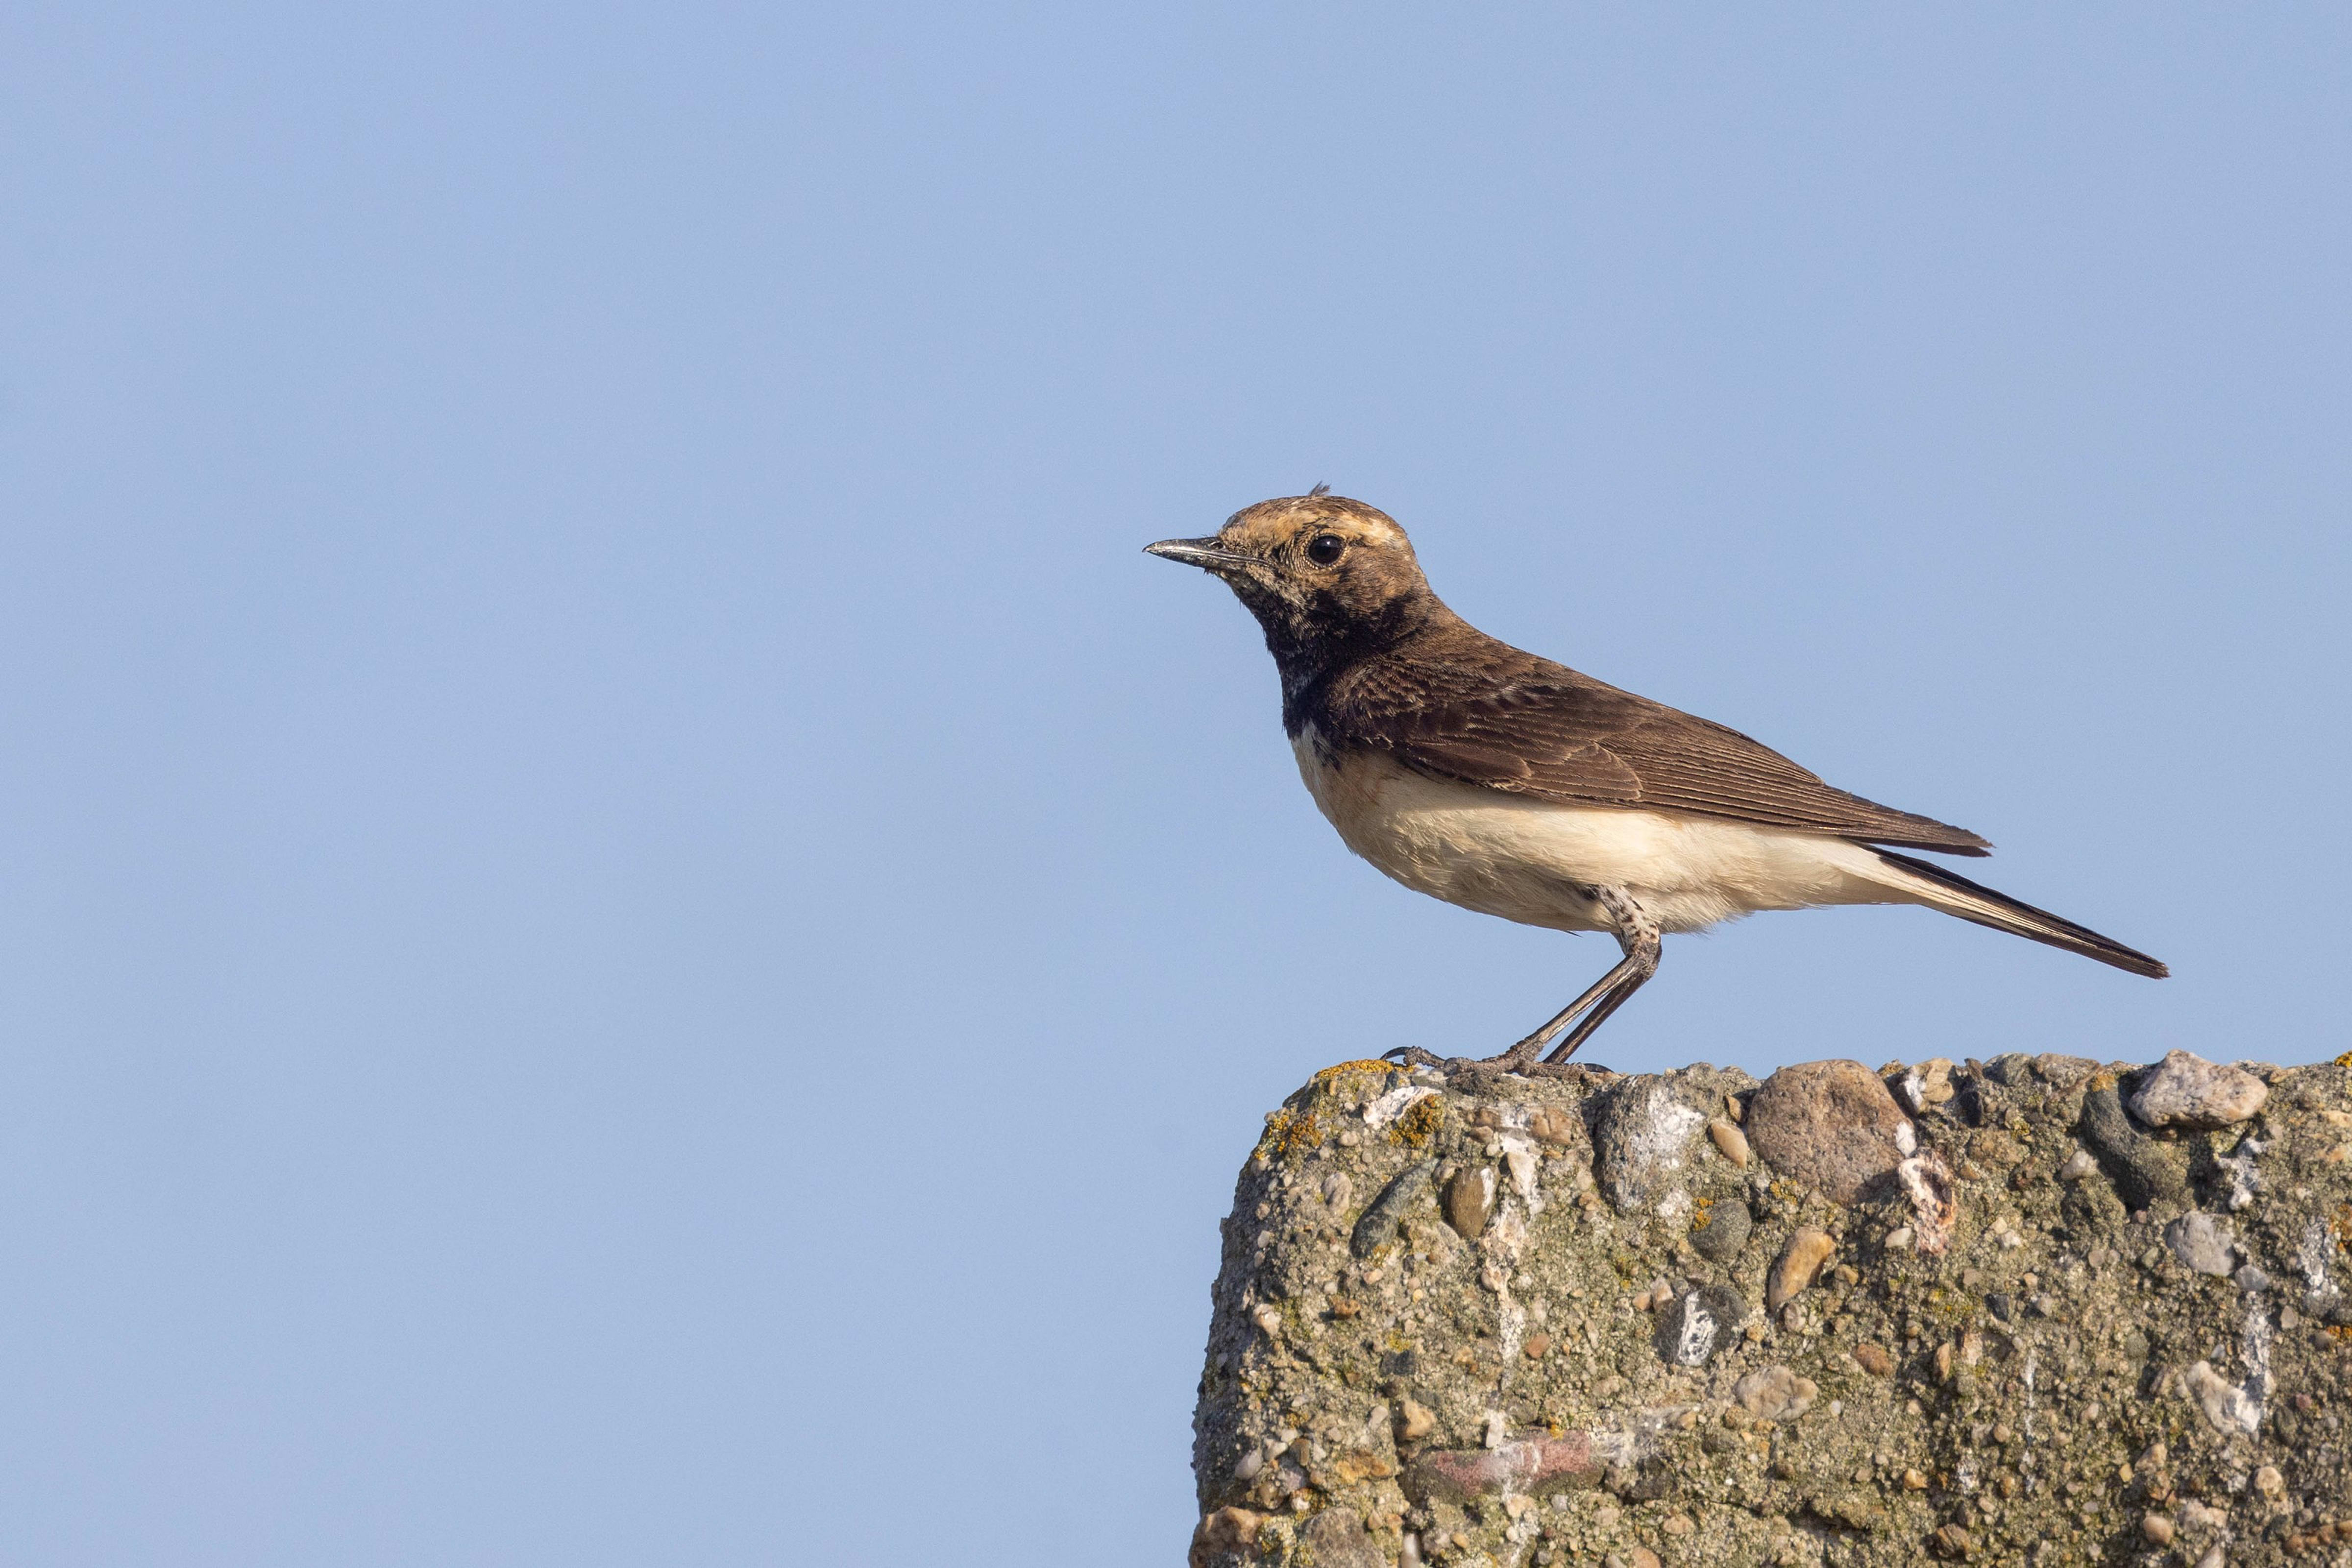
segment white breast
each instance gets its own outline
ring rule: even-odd
[[[1323,813],[1350,849],[1403,884],[1443,900],[1517,922],[1564,930],[1608,929],[1610,925],[1582,889],[1603,885],[1624,889],[1667,931],[1690,931],[1757,911],[1828,904],[1913,902],[1890,883],[1874,852],[1836,838],[1653,810],[1566,805],[1413,773],[1387,758],[1360,753],[1325,762],[1310,728],[1293,743],[1302,777]]]

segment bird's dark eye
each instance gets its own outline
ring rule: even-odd
[[[1305,552],[1310,560],[1319,566],[1329,566],[1339,559],[1345,549],[1345,541],[1338,536],[1328,533],[1322,533],[1314,537],[1307,545]]]

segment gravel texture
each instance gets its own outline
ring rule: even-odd
[[[1195,1426],[1196,1568],[1718,1564],[2352,1564],[2352,1073],[2344,1061],[2293,1069],[2173,1055],[2156,1067],[2011,1054],[1984,1062],[1806,1063],[1763,1083],[1733,1068],[1543,1082],[1350,1062],[1321,1072],[1268,1117],[1228,1219]]]

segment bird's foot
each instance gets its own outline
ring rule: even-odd
[[[1402,1065],[1424,1067],[1475,1077],[1492,1078],[1513,1074],[1530,1079],[1553,1079],[1582,1082],[1615,1075],[1612,1071],[1598,1064],[1574,1061],[1556,1063],[1541,1061],[1534,1051],[1517,1047],[1489,1059],[1444,1058],[1419,1047],[1399,1047],[1383,1053],[1383,1059],[1396,1059]]]
[[[1513,1070],[1527,1077],[1559,1080],[1574,1082],[1590,1082],[1617,1076],[1614,1071],[1596,1063],[1574,1061],[1561,1062],[1531,1061]]]
[[[1420,1047],[1406,1046],[1395,1048],[1382,1053],[1382,1060],[1394,1059],[1402,1066],[1432,1068],[1450,1071],[1476,1068],[1479,1064],[1466,1058],[1443,1058]]]

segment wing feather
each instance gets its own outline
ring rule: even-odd
[[[1847,837],[1872,843],[1980,856],[1991,846],[1976,833],[1922,816],[1893,810],[1840,789],[1738,731],[1625,692],[1561,665],[1487,640],[1481,657],[1418,659],[1400,653],[1357,666],[1333,682],[1314,715],[1318,730],[1336,744],[1387,750],[1410,768],[1430,775],[1570,803],[1653,807]]]

